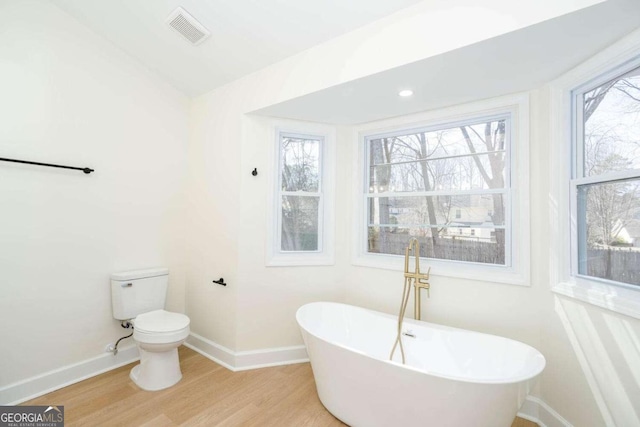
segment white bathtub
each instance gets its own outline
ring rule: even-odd
[[[388,360],[397,330],[397,317],[386,314],[343,304],[321,302],[304,305],[297,312],[296,317],[304,339],[311,363],[320,400],[332,414],[347,424],[356,427],[432,426],[437,427],[509,427],[538,375],[544,370],[545,359],[537,350],[525,344],[506,338],[407,319],[403,329],[416,337],[402,336],[407,364],[402,365],[398,349],[392,362]]]

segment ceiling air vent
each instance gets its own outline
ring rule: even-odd
[[[178,6],[169,16],[166,21],[173,29],[179,33],[194,45],[198,45],[208,37],[210,33],[205,27],[186,11],[182,8]]]

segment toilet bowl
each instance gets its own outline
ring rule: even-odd
[[[134,328],[133,338],[137,345],[140,353],[140,363],[131,370],[130,377],[138,387],[150,391],[155,391],[170,387],[179,382],[182,377],[177,348],[184,343],[190,332],[190,319],[182,314],[169,312],[164,310],[155,310],[150,312],[141,314],[132,320]]]
[[[182,377],[177,349],[188,338],[190,321],[187,315],[164,311],[168,281],[168,269],[164,268],[149,269],[111,274],[112,309],[114,318],[123,322],[129,322],[134,326],[133,338],[137,345],[140,355],[140,363],[131,370],[130,377],[137,386],[145,390],[152,391],[165,389],[179,382]]]

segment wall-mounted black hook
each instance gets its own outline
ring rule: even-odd
[[[258,174],[257,168],[253,168],[255,169],[250,173],[254,176],[257,176]]]
[[[214,283],[224,286],[227,286],[227,283],[225,283],[223,278],[222,277],[218,280],[213,280],[213,284]]]

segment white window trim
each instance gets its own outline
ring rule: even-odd
[[[306,266],[335,265],[334,247],[335,211],[334,207],[335,181],[335,128],[326,125],[285,121],[280,121],[273,128],[272,148],[269,163],[270,167],[269,180],[266,255],[265,265],[269,267],[288,266]],[[303,137],[311,137],[321,139],[321,182],[320,186],[321,200],[319,207],[319,223],[318,250],[301,252],[281,251],[280,240],[281,220],[280,187],[280,138],[282,134]]]
[[[511,175],[510,204],[507,200],[506,215],[511,217],[512,226],[507,237],[511,242],[510,266],[489,265],[477,263],[431,259],[424,259],[420,265],[431,267],[431,276],[453,277],[526,286],[530,286],[529,203],[529,96],[525,93],[502,97],[456,106],[435,111],[375,122],[357,127],[358,140],[354,147],[353,157],[357,162],[354,168],[353,182],[357,183],[354,187],[353,199],[356,203],[353,218],[353,234],[352,261],[353,265],[379,268],[400,271],[404,271],[404,257],[399,255],[373,254],[367,252],[365,234],[367,219],[365,200],[365,138],[370,135],[392,132],[402,129],[422,128],[442,125],[504,114],[511,114],[511,161],[510,166],[519,172]]]
[[[636,31],[550,84],[551,104],[551,134],[550,169],[555,175],[552,181],[551,195],[553,200],[550,206],[555,208],[552,214],[552,224],[559,228],[549,231],[553,237],[550,264],[552,291],[606,309],[640,319],[640,290],[621,284],[611,285],[605,281],[572,274],[572,268],[577,266],[577,251],[572,241],[577,227],[572,190],[578,180],[572,183],[572,166],[575,159],[572,153],[572,138],[573,120],[572,115],[573,91],[593,81],[615,76],[615,70],[640,56],[640,31]],[[582,178],[579,183],[584,183]]]
[[[280,239],[274,239],[278,252],[284,255],[298,254],[302,252],[306,254],[317,254],[323,252],[324,206],[324,163],[325,165],[324,150],[326,144],[324,135],[313,134],[305,134],[279,131],[277,136],[278,142],[278,156],[277,173],[278,177],[275,190],[276,192],[277,218],[276,236],[282,236],[282,226],[281,201],[283,196],[304,197],[318,197],[318,232],[317,241],[318,249],[310,251],[285,251],[281,249],[282,244]],[[305,140],[314,140],[318,141],[320,145],[318,162],[320,179],[319,180],[318,190],[314,192],[306,191],[286,191],[282,190],[281,185],[283,165],[281,152],[282,146],[281,147],[282,139],[287,137]]]

